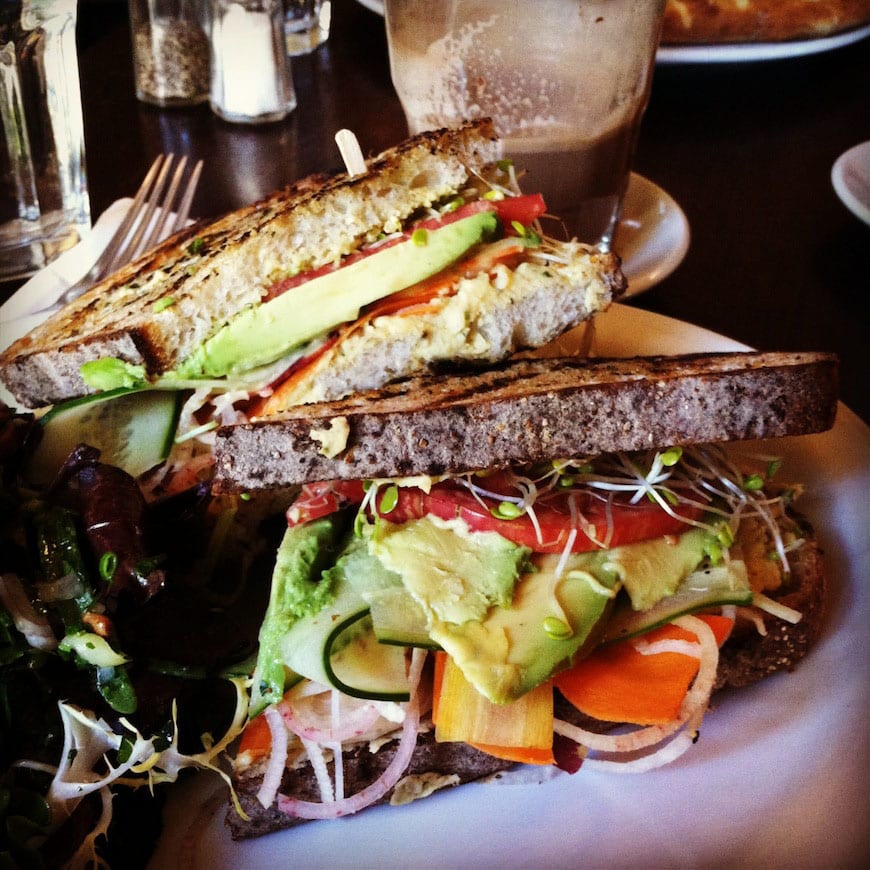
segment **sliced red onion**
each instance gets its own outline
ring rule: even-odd
[[[426,654],[424,650],[414,650],[409,676],[411,699],[407,704],[401,736],[395,755],[381,776],[364,789],[352,796],[329,803],[322,803],[299,800],[282,794],[278,794],[278,808],[287,815],[307,819],[331,819],[355,813],[375,803],[385,796],[401,777],[409,764],[416,746],[419,723],[419,699],[417,690]]]
[[[643,655],[656,655],[662,653],[674,653],[697,659],[700,659],[700,647],[697,643],[685,640],[677,639],[665,639],[654,642],[650,642],[641,639],[634,641],[633,645],[637,652]]]
[[[319,803],[300,800],[288,797],[282,794],[278,794],[278,808],[286,814],[295,817],[309,819],[326,819],[335,818],[355,813],[380,800],[399,780],[410,762],[416,744],[419,715],[415,698],[408,705],[400,741],[394,757],[381,776],[357,794],[331,803]]]
[[[360,737],[373,725],[380,715],[379,711],[374,704],[365,704],[347,715],[342,723],[333,727],[323,726],[303,719],[297,705],[291,700],[285,700],[278,705],[286,727],[301,738],[321,744],[341,742]]]
[[[274,803],[279,789],[287,758],[287,732],[280,714],[274,706],[270,704],[263,713],[269,726],[271,737],[271,746],[269,758],[263,780],[257,794],[257,798],[263,807],[268,808]]]
[[[702,620],[693,616],[683,616],[674,620],[674,624],[696,635],[701,648],[699,669],[694,681],[682,704],[681,715],[688,719],[693,718],[699,711],[702,718],[707,708],[715,681],[719,660],[719,648],[713,630]]]
[[[648,771],[665,765],[673,761],[685,752],[694,743],[696,728],[690,728],[679,733],[670,741],[662,747],[649,755],[630,761],[613,761],[587,758],[584,762],[584,768],[592,770],[621,773],[644,773]]]
[[[658,744],[679,730],[686,720],[679,717],[666,725],[654,725],[638,729],[627,734],[616,735],[599,733],[580,728],[560,719],[554,719],[554,732],[570,739],[591,750],[605,752],[630,752],[640,750]]]

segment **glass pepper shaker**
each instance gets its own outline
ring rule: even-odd
[[[218,116],[230,122],[252,124],[278,121],[287,116],[297,105],[288,56],[284,41],[282,0],[212,0],[211,17],[211,73],[210,106]]]
[[[205,102],[209,94],[209,0],[129,0],[129,5],[137,99],[160,106],[174,106],[193,105]]]

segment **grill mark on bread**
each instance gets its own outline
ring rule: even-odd
[[[595,361],[575,359],[518,360],[487,371],[451,376],[416,378],[344,400],[296,408],[272,418],[218,430],[215,444],[216,492],[278,487],[317,480],[402,476],[467,471],[554,458],[671,445],[766,438],[823,431],[833,425],[837,402],[837,360],[833,354],[743,352]],[[326,458],[310,433],[338,415],[348,419],[347,452]]]

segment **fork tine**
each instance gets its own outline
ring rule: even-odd
[[[134,199],[124,218],[111,238],[106,247],[88,273],[88,280],[95,282],[112,271],[115,265],[120,265],[121,249],[145,203],[164,158],[163,154],[159,155],[152,164],[135,195]]]
[[[177,232],[185,226],[188,218],[203,166],[203,161],[201,158],[196,164],[190,176],[172,228],[172,233]]]
[[[168,179],[171,168],[175,158],[173,154],[165,155],[165,159],[153,188],[141,213],[138,220],[135,231],[125,247],[124,258],[123,262],[128,262],[134,258],[140,249],[141,242],[152,220],[157,203],[161,198]]]
[[[38,310],[56,311],[79,296],[100,280],[130,262],[135,256],[172,233],[176,232],[186,224],[203,166],[203,160],[198,161],[185,184],[170,232],[166,232],[175,201],[178,197],[188,160],[187,156],[181,157],[164,198],[163,194],[175,157],[170,154],[158,156],[149,169],[127,213],[95,264],[82,279],[66,289],[53,304]],[[154,214],[159,202],[161,211],[154,221]]]
[[[182,181],[187,162],[187,156],[183,156],[178,163],[166,194],[159,206],[160,212],[150,229],[143,237],[132,256],[137,257],[143,252],[147,250],[164,237],[164,231],[169,222],[171,212]]]

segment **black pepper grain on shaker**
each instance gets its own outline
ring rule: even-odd
[[[209,91],[209,51],[207,19],[208,2],[175,2],[171,0],[155,5],[144,0],[132,0],[130,7],[137,97],[142,101],[163,106],[198,104],[207,100]]]

